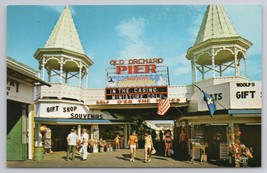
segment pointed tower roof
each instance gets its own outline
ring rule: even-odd
[[[84,53],[78,34],[72,17],[71,12],[68,6],[66,6],[63,11],[54,28],[48,40],[45,45],[45,48],[62,48],[84,54]]]
[[[192,76],[193,82],[196,82],[198,78],[197,75],[200,71],[202,80],[206,79],[208,77],[212,76],[214,79],[218,73],[221,78],[225,72],[229,74],[232,73],[232,69],[235,69],[234,76],[240,75],[240,61],[246,60],[246,54],[247,50],[251,47],[252,43],[247,40],[239,35],[238,34],[235,29],[227,15],[225,10],[222,5],[208,5],[206,12],[202,21],[198,35],[194,44],[192,47],[188,48],[186,58],[191,61],[193,71]],[[210,74],[208,75],[205,77],[205,74]]]
[[[214,38],[233,37],[239,36],[227,15],[223,5],[209,5],[207,8],[205,15],[202,21],[202,22],[196,41],[194,45],[196,45],[209,39]]]

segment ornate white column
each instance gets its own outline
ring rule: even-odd
[[[41,68],[42,72],[42,80],[45,80],[45,58],[43,57],[41,66],[42,70]]]
[[[197,76],[196,63],[196,57],[195,55],[191,61],[192,67],[192,81],[194,84],[197,80]]]
[[[86,88],[88,88],[88,82],[89,78],[88,80],[89,76],[89,70],[90,69],[86,68]]]
[[[195,80],[195,71],[194,64],[194,60],[192,58],[191,63],[192,77],[192,83],[193,83],[197,82]]]
[[[60,62],[60,81],[61,85],[63,81],[62,82],[63,78],[62,80],[63,72],[63,65],[64,61],[63,63],[63,57],[61,57]]]
[[[79,65],[79,86],[82,87],[82,62],[80,62]]]
[[[240,74],[238,73],[239,69],[238,71],[238,66],[237,53],[236,47],[234,47],[234,57],[235,71],[235,76],[239,76]]]

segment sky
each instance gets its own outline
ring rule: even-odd
[[[186,59],[186,52],[194,43],[203,18],[206,10],[206,5],[151,5],[70,5],[72,14],[85,54],[94,61],[94,65],[89,68],[89,88],[104,88],[106,76],[105,69],[110,67],[109,61],[113,59],[146,58],[163,58],[165,64],[169,67],[170,85],[174,86],[179,85],[190,85],[192,81],[191,65],[190,61]],[[6,54],[12,58],[38,70],[38,62],[33,56],[36,50],[43,47],[48,39],[64,7],[64,6],[27,5],[7,6],[7,39]],[[253,43],[253,46],[248,50],[247,55],[248,76],[250,80],[262,80],[262,9],[261,5],[225,5],[225,9],[238,34]]]

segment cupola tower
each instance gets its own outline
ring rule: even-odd
[[[247,51],[252,44],[252,43],[247,40],[239,35],[235,29],[227,15],[223,5],[208,5],[195,42],[193,46],[188,49],[187,53],[186,58],[191,61],[192,69],[192,82],[194,83],[202,80],[219,78],[223,77],[240,78],[247,79],[247,74],[246,55]]]
[[[56,83],[74,85],[76,86],[88,88],[88,71],[89,67],[93,64],[93,61],[84,53],[81,42],[78,35],[70,10],[68,6],[66,6],[63,11],[56,24],[53,30],[44,47],[45,48],[40,48],[35,52],[34,56],[39,62],[39,68],[42,79],[51,83]]]

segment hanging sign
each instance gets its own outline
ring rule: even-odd
[[[162,74],[158,75],[154,75],[148,76],[149,75],[143,76],[108,76],[106,86],[109,87],[125,87],[144,86],[164,86],[168,85],[168,78],[167,74]]]
[[[147,99],[156,98],[161,98],[161,96],[163,96],[167,97],[168,88],[167,86],[163,86],[157,87],[159,86],[155,86],[153,87],[130,87],[112,88],[107,88],[105,89],[106,93],[106,100],[128,99],[140,99],[149,98]]]

